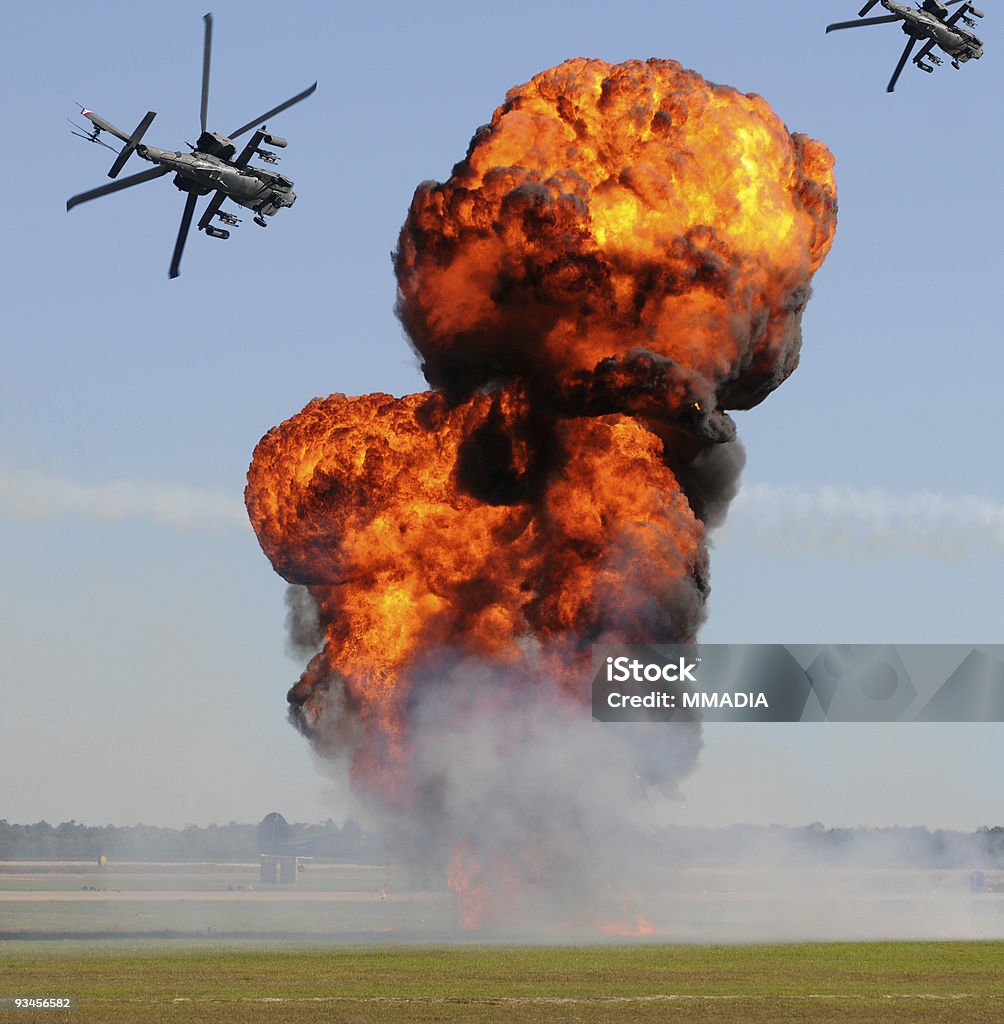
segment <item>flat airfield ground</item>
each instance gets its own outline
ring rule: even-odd
[[[64,945],[32,942],[0,944],[5,994],[76,995],[76,1011],[15,1011],[3,1015],[17,1021],[71,1020],[96,1024],[163,1022],[404,1022],[605,1022],[609,1021],[750,1022],[998,1022],[1004,1019],[1004,985],[1001,978],[1003,943],[886,943],[737,946],[628,945],[571,947],[444,946],[320,947],[249,947],[203,943]]]
[[[454,942],[479,938],[458,930],[451,891],[418,887],[395,868],[381,866],[308,862],[294,884],[260,883],[258,864],[168,863],[19,862],[0,862],[0,939],[216,938],[356,942]],[[877,939],[1004,940],[1004,878],[988,876],[990,892],[970,893],[968,872],[915,869],[841,869],[817,866],[809,868],[739,869],[699,867],[673,871],[660,890],[626,900],[611,892],[603,909],[569,929],[538,921],[532,933],[508,935],[513,943],[535,938],[550,943],[621,937],[692,943]]]
[[[307,1022],[550,1021],[880,1022],[1004,1021],[1004,893],[969,894],[964,873],[856,872],[768,879],[734,872],[698,871],[660,907],[652,900],[655,929],[650,937],[631,936],[636,907],[626,914],[623,939],[579,933],[573,946],[559,935],[497,944],[455,930],[452,898],[447,891],[414,889],[392,868],[311,863],[292,886],[259,883],[257,865],[112,865],[0,862],[0,996],[75,996],[75,1011],[0,1010],[0,1021],[142,1022],[165,1021]],[[986,941],[781,942],[754,946],[743,938],[790,919],[801,929],[819,913],[834,913],[832,920],[816,921],[823,935],[838,934],[863,913],[891,939],[902,931],[982,938]],[[708,943],[717,934],[736,944]]]

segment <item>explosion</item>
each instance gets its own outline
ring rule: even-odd
[[[386,813],[391,832],[447,874],[458,895],[458,918],[471,928],[519,918],[520,892],[547,892],[558,905],[569,902],[562,880],[583,881],[638,799],[639,779],[671,787],[695,758],[700,741],[692,730],[665,729],[656,737],[605,730],[588,720],[591,643],[693,641],[709,590],[706,530],[722,520],[744,460],[728,410],[751,408],[796,367],[810,279],[830,248],[837,218],[831,155],[822,144],[788,131],[762,98],[711,84],[671,60],[617,64],[578,58],[545,72],[510,93],[445,183],[426,182],[417,189],[395,253],[399,312],[433,391],[396,398],[384,394],[318,399],[261,439],[249,471],[246,506],[262,547],[280,576],[308,591],[321,630],[319,649],[288,696],[294,721],[325,755],[348,758],[353,786]]]

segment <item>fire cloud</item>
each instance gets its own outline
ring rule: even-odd
[[[416,192],[395,255],[399,312],[433,391],[401,398],[379,395],[318,399],[261,439],[249,471],[246,506],[262,547],[280,576],[308,590],[323,634],[321,647],[288,695],[294,720],[324,755],[348,757],[353,786],[387,814],[389,830],[418,857],[442,869],[458,893],[460,923],[474,928],[527,920],[519,893],[546,894],[547,914],[588,917],[599,904],[583,892],[610,887],[603,856],[624,857],[615,837],[643,800],[644,782],[671,786],[695,759],[700,739],[691,729],[608,731],[588,721],[589,645],[595,641],[682,642],[695,639],[709,588],[705,531],[722,520],[744,460],[728,410],[752,408],[797,366],[810,279],[830,248],[837,218],[831,155],[822,144],[788,131],[762,98],[711,84],[671,60],[611,64],[578,58],[545,72],[510,93],[445,183],[425,182]]]

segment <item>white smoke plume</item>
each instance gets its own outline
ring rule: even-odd
[[[137,521],[171,529],[191,531],[214,531],[245,530],[249,528],[239,493],[231,493],[145,479],[125,479],[100,483],[81,483],[58,476],[32,472],[19,472],[0,464],[0,515],[27,523],[73,519],[109,523]]]
[[[927,491],[897,495],[881,490],[862,490],[851,487],[827,486],[812,490],[789,485],[758,484],[742,488],[730,508],[728,524],[718,535],[721,539],[771,552],[790,554],[831,553],[854,560],[899,556],[919,556],[952,564],[1004,554],[1004,503],[970,495],[949,495]]]

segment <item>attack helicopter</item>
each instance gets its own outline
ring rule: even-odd
[[[262,145],[285,148],[288,141],[266,129],[266,121],[311,95],[316,89],[317,83],[225,135],[207,131],[207,123],[213,18],[210,12],[205,15],[200,120],[201,132],[195,145],[188,143],[189,153],[146,145],[141,141],[157,114],[150,110],[129,135],[91,110],[81,106],[80,113],[91,122],[91,130],[72,122],[76,136],[118,152],[107,176],[115,179],[133,153],[156,166],[144,171],[71,197],[66,204],[68,211],[83,203],[175,172],[173,184],[187,195],[168,275],[171,279],[178,277],[181,258],[199,197],[214,193],[196,226],[212,238],[229,239],[230,231],[213,223],[214,218],[232,228],[241,223],[235,215],[220,209],[227,199],[254,212],[254,222],[261,227],[280,209],[294,205],[293,181],[274,170],[249,164],[253,155],[273,166],[280,158]],[[254,133],[238,155],[234,140],[253,129]],[[125,143],[120,151],[100,137],[103,131]]]
[[[893,92],[899,77],[918,42],[923,39],[927,40],[920,51],[913,59],[914,66],[930,74],[944,61],[932,51],[937,47],[951,57],[952,66],[957,70],[969,60],[982,58],[984,44],[975,34],[960,27],[959,21],[973,29],[976,24],[972,17],[983,18],[984,14],[970,3],[962,0],[925,0],[914,9],[892,0],[869,0],[857,14],[862,20],[842,22],[828,25],[825,32],[902,21],[902,29],[909,38],[887,88],[887,92]],[[879,2],[891,13],[883,16],[864,18]],[[961,4],[954,13],[949,14],[949,8]]]

